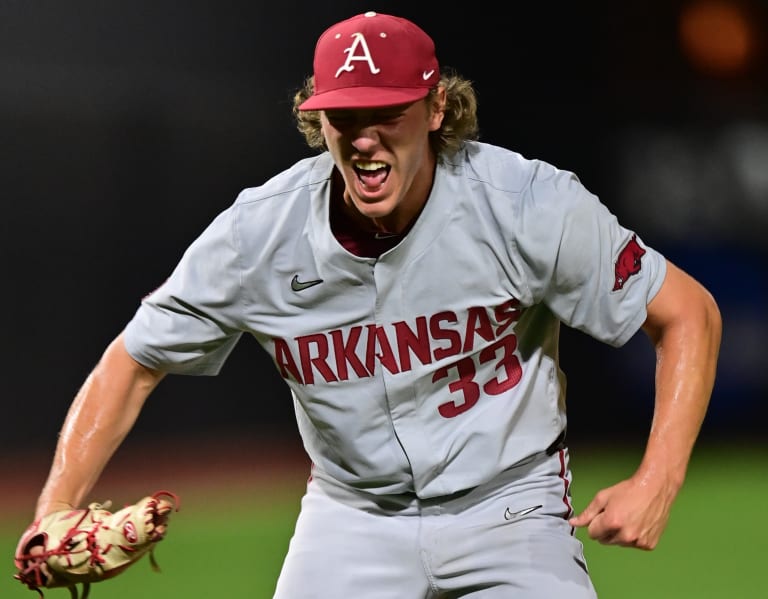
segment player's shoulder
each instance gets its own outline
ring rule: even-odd
[[[516,205],[536,205],[542,208],[546,206],[552,209],[581,196],[590,195],[574,172],[560,168],[545,160],[526,157],[521,153],[502,146],[475,141],[466,143],[461,151],[452,157],[451,165],[456,173],[461,173],[465,180],[470,182],[476,190],[483,190],[483,195],[493,202],[513,200]]]
[[[258,244],[279,226],[289,237],[293,228],[302,227],[311,210],[313,196],[331,176],[332,162],[328,153],[302,159],[258,185],[243,188],[232,203],[218,215],[211,229],[231,236],[240,244]]]
[[[308,199],[312,188],[328,180],[332,170],[332,162],[329,154],[325,153],[314,156],[300,159],[291,166],[271,177],[259,185],[246,187],[239,194],[236,200],[236,205],[243,206],[271,205],[278,202],[282,204],[291,204],[291,199],[298,200]]]
[[[476,141],[466,143],[462,150],[454,158],[454,164],[462,167],[465,177],[489,186],[497,190],[518,193],[537,185],[545,184],[558,185],[563,181],[576,179],[574,173],[562,169],[542,159],[528,157],[519,152],[502,146]]]

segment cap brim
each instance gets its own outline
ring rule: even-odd
[[[362,87],[340,88],[313,95],[299,106],[299,110],[321,110],[377,108],[400,105],[414,102],[425,97],[429,93],[430,87],[408,88]]]

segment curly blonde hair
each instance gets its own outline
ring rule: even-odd
[[[446,91],[446,101],[443,120],[440,129],[430,133],[430,145],[440,161],[444,155],[450,155],[460,148],[464,141],[479,139],[479,128],[477,116],[477,97],[472,82],[445,68],[441,73],[441,78],[436,87],[431,90],[423,101],[431,102],[437,92],[437,87],[443,86]],[[295,94],[293,100],[293,113],[299,130],[309,147],[320,150],[327,149],[321,129],[320,111],[300,111],[298,106],[311,96],[314,90],[314,78],[310,76],[305,79],[303,86]]]

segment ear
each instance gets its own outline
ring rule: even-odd
[[[446,102],[446,90],[444,85],[438,85],[436,92],[432,96],[430,106],[430,122],[429,131],[437,131],[441,126],[443,121]]]

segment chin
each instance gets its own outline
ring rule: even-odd
[[[391,214],[394,208],[390,204],[382,202],[377,202],[367,203],[363,201],[357,204],[358,211],[365,217],[373,219],[383,218]]]

